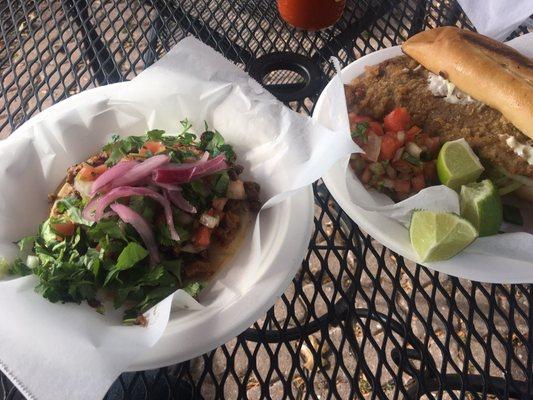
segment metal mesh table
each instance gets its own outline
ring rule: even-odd
[[[533,285],[490,285],[448,277],[402,259],[373,240],[343,213],[320,181],[315,184],[315,230],[301,269],[286,293],[259,321],[232,341],[196,359],[159,370],[123,374],[111,388],[106,398],[184,398],[274,398],[338,398],[533,398]],[[102,0],[26,1],[5,0],[0,3],[0,135],[5,138],[20,124],[51,104],[87,88],[132,78],[160,57],[182,37],[193,34],[244,68],[293,109],[309,115],[321,90],[333,72],[329,58],[336,55],[344,65],[379,48],[396,45],[420,30],[443,24],[473,28],[454,0],[349,0],[342,19],[333,27],[319,32],[301,32],[290,27],[280,20],[273,1],[259,0],[216,1],[200,0]],[[22,398],[7,379],[0,375],[0,397],[5,400]],[[514,35],[528,32],[523,26]]]

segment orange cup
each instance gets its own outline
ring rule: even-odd
[[[345,5],[345,0],[277,0],[277,4],[280,15],[287,23],[297,28],[308,30],[318,30],[333,25],[342,15]]]

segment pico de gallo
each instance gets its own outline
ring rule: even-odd
[[[428,186],[439,184],[436,169],[436,159],[441,146],[440,136],[430,136],[412,122],[411,117],[407,109],[402,106],[394,109],[384,117],[382,121],[378,121],[370,117],[350,112],[349,117],[352,138],[365,152],[351,155],[350,164],[358,177],[365,186],[387,194],[395,201],[401,201],[417,193]]]

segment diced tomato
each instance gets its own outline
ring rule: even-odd
[[[424,175],[420,174],[418,175],[417,175],[411,179],[411,184],[414,192],[418,192],[421,190],[425,188],[425,182]]]
[[[410,123],[410,116],[407,109],[404,107],[398,107],[393,110],[388,114],[384,118],[384,127],[386,131],[390,131],[397,132],[403,130],[405,131],[407,127]]]
[[[194,246],[199,248],[203,248],[209,246],[210,242],[211,235],[213,230],[203,225],[200,225],[194,236],[192,241]]]
[[[436,164],[434,160],[426,162],[423,165],[423,173],[425,178],[428,183],[428,184],[432,184],[436,182],[437,182],[437,175]]]
[[[369,167],[370,166],[366,166],[361,176],[361,180],[363,184],[367,184],[370,180],[372,176],[372,173]]]
[[[348,114],[349,118],[350,126],[357,124],[355,123],[367,122],[371,122],[372,120],[372,118],[368,116],[358,115],[352,112],[351,112]]]
[[[394,156],[397,150],[401,147],[401,143],[400,143],[395,135],[387,134],[381,138],[381,148],[379,160],[391,160]]]
[[[383,136],[384,132],[381,124],[377,122],[371,121],[369,123],[368,121],[369,127],[375,134],[379,136]]]
[[[53,223],[52,222],[51,227],[55,232],[64,237],[72,236],[74,233],[75,229],[75,225],[74,223],[69,221],[70,222],[58,223]]]
[[[403,180],[397,179],[393,181],[394,185],[394,190],[399,193],[409,193],[411,188],[411,185],[409,180]]]
[[[86,164],[82,168],[78,173],[79,179],[86,181],[94,181],[99,176],[107,170],[107,166],[105,164],[95,167]]]
[[[166,149],[165,145],[163,143],[156,141],[147,141],[149,142],[145,142],[139,152],[141,155],[145,155],[149,152],[153,155],[160,153],[165,151]]]
[[[421,133],[422,129],[416,126],[412,126],[406,133],[406,141],[413,141],[413,140],[417,135]]]

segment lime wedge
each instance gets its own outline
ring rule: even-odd
[[[429,211],[415,211],[411,217],[410,234],[411,244],[422,260],[428,262],[445,260],[451,258],[462,250],[472,242],[477,236],[477,232],[474,226],[468,221],[453,213],[441,213]]]
[[[480,236],[486,236],[496,234],[500,228],[503,218],[503,213],[501,199],[497,190],[491,181],[487,179],[477,183],[472,183],[462,186],[460,194],[460,204],[461,216],[467,219],[477,230]]]
[[[478,158],[464,139],[458,139],[458,140],[447,142],[443,145],[439,153],[437,161],[437,171],[439,179],[441,183],[455,190],[459,190],[462,185],[476,181],[484,170]]]

